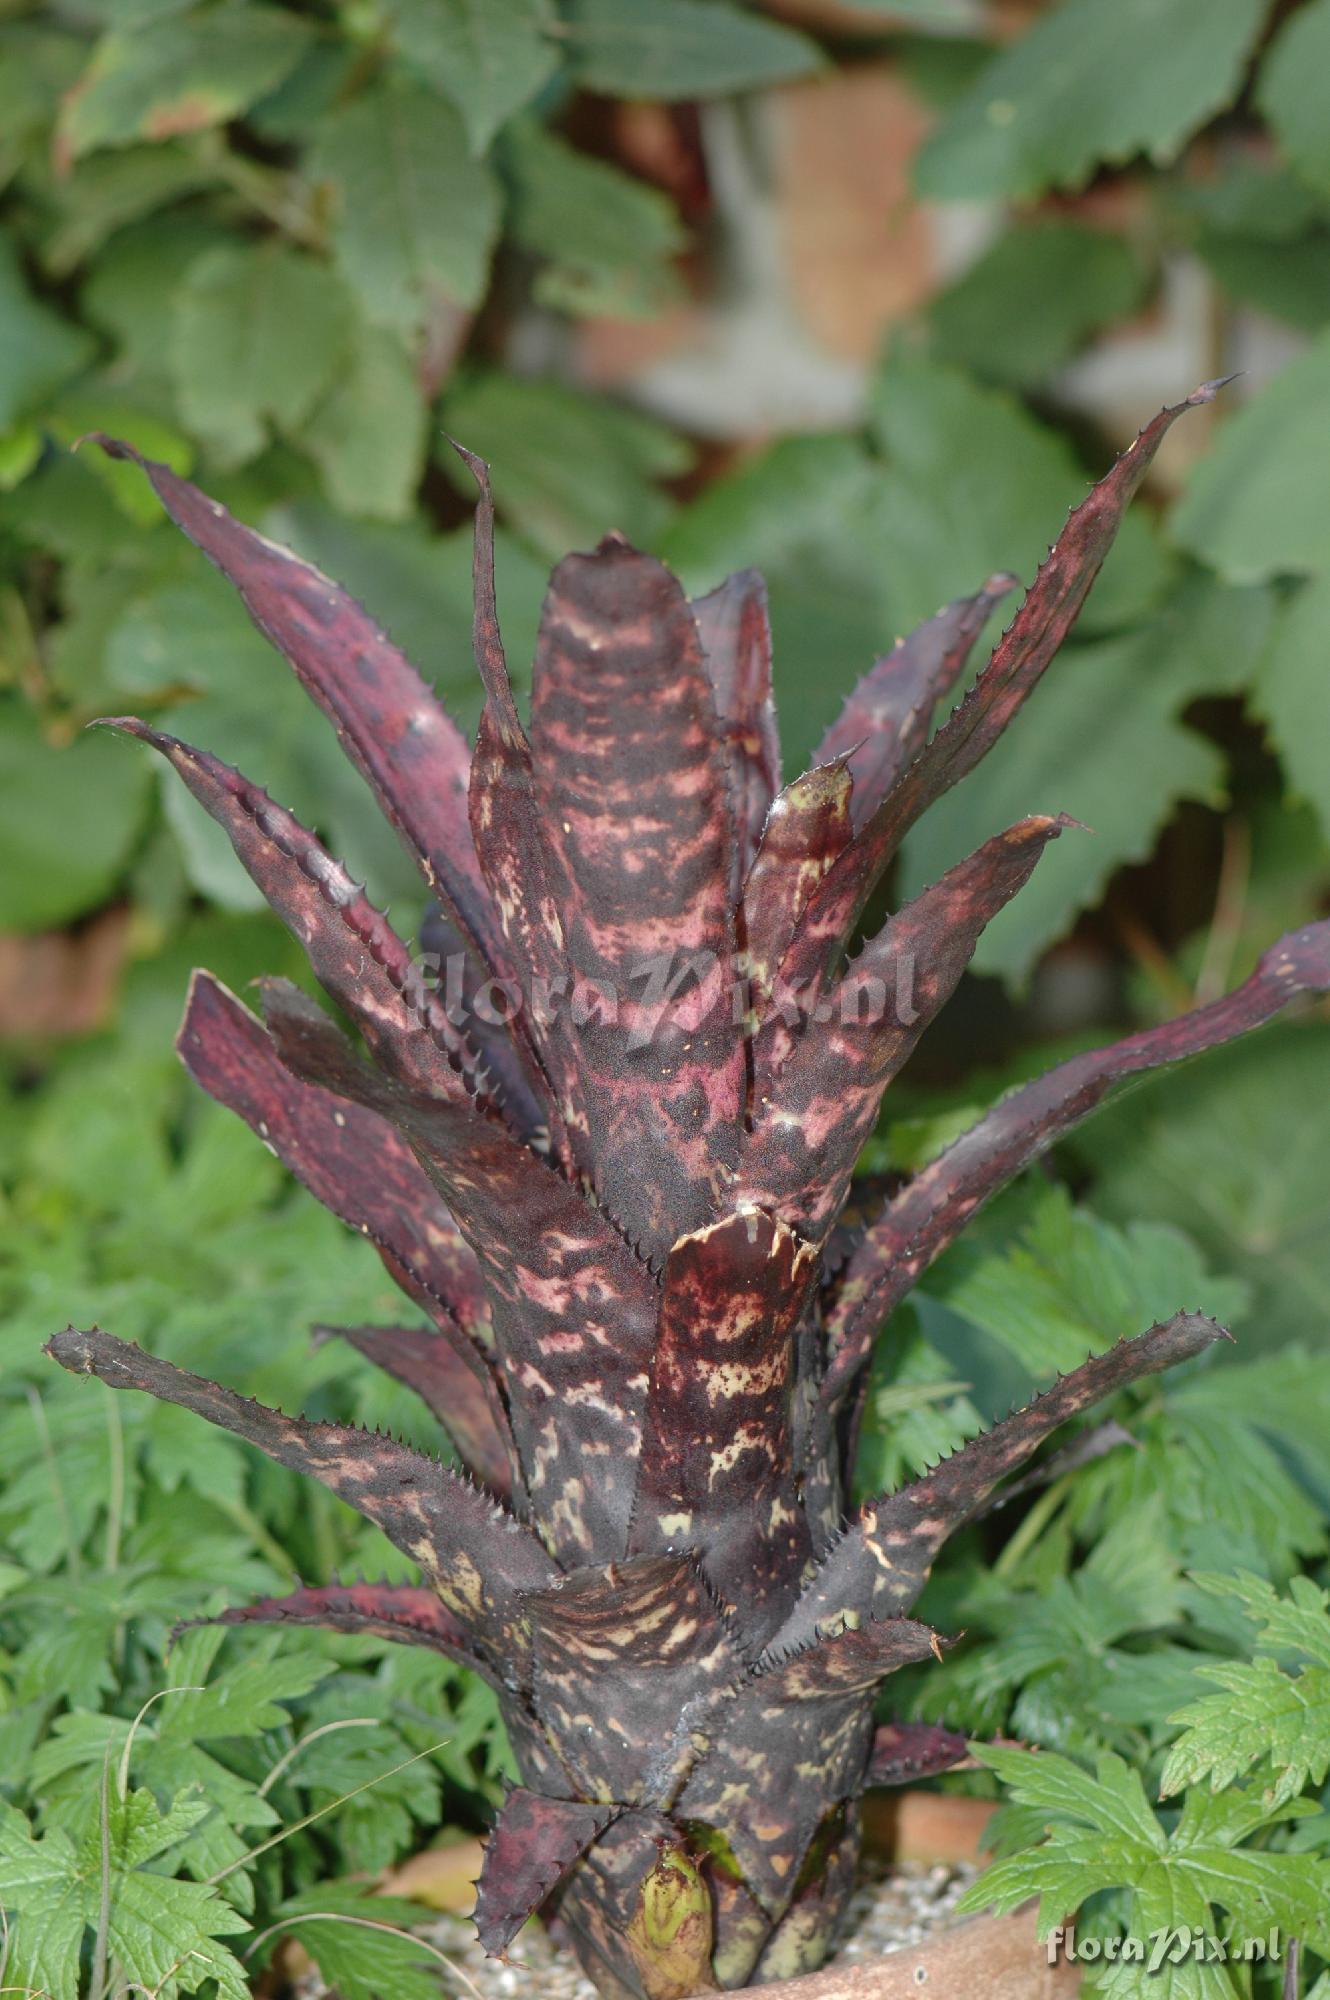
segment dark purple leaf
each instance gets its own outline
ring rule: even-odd
[[[341,866],[292,815],[275,804],[262,789],[219,760],[133,718],[108,718],[105,723],[152,745],[168,759],[194,796],[225,830],[242,864],[303,948],[320,983],[357,1024],[377,1062],[413,1089],[449,1101],[466,1099],[480,1084],[476,1055],[450,1021],[442,999],[423,978],[406,945]]]
[[[1015,576],[995,574],[978,594],[955,600],[897,642],[891,652],[879,659],[848,696],[837,722],[827,731],[814,757],[817,765],[847,757],[853,780],[852,814],[855,831],[863,827],[925,743],[937,702],[953,688],[995,606],[1017,585]]]
[[[844,1200],[855,1161],[876,1121],[883,1092],[956,987],[985,927],[1025,883],[1047,844],[1073,821],[1036,815],[997,835],[891,918],[821,1004],[823,1016],[800,1028],[775,1007],[756,1037],[753,1054],[754,1092],[753,1130],[744,1143],[737,1189],[739,1198],[764,1206],[814,1240],[826,1236]]]
[[[445,900],[478,950],[498,970],[499,930],[472,845],[466,810],[470,747],[429,686],[356,601],[314,567],[232,518],[225,509],[164,465],[145,458],[127,444],[95,433],[95,440],[114,458],[131,460],[143,469],[170,516],[239,592],[255,624],[288,660],[307,690],[332,721],[345,748],[373,788],[382,809],[420,863],[431,888]]]
[[[615,1806],[554,1799],[517,1787],[507,1797],[486,1846],[484,1861],[478,1884],[474,1923],[486,1955],[502,1959],[510,1942],[530,1916],[536,1913],[580,1857],[617,1815]]]
[[[588,1016],[577,1030],[584,1121],[579,1156],[592,1170],[600,1200],[646,1256],[662,1257],[677,1236],[703,1225],[718,1207],[736,1158],[744,1095],[743,1024],[733,1019],[733,829],[719,725],[692,612],[675,579],[659,564],[612,537],[593,554],[569,556],[553,572],[543,614],[531,697],[534,774],[543,827],[557,868],[568,959]]]
[[[844,760],[822,764],[792,781],[774,800],[742,895],[745,953],[760,1011],[765,1011],[773,981],[799,921],[815,891],[851,836],[850,808],[852,781]]]
[[[1217,1340],[1232,1338],[1219,1325],[1199,1314],[1183,1313],[1086,1361],[1029,1404],[968,1443],[923,1476],[894,1493],[865,1504],[820,1564],[776,1641],[793,1647],[808,1645],[815,1635],[864,1618],[888,1618],[906,1611],[919,1594],[940,1546],[982,1507],[1001,1481],[1022,1466],[1055,1427],[1130,1383],[1200,1353]]]
[[[679,1819],[700,1821],[722,1833],[739,1863],[745,1883],[773,1921],[785,1912],[808,1847],[829,1809],[860,1793],[873,1735],[872,1706],[864,1697],[884,1677],[937,1651],[938,1640],[930,1628],[910,1619],[893,1618],[812,1642],[792,1657],[775,1659],[692,1719],[692,1729],[706,1744],[673,1809]]]
[[[680,1240],[667,1258],[645,1422],[630,1547],[635,1551],[688,1546],[698,1553],[713,1588],[759,1637],[780,1622],[811,1549],[797,1490],[791,1442],[794,1334],[815,1270],[815,1251],[770,1217],[748,1209]]]
[[[688,1556],[654,1554],[600,1569],[573,1572],[548,1589],[523,1600],[533,1636],[533,1704],[560,1747],[581,1793],[631,1804],[641,1803],[652,1753],[673,1734],[685,1703],[731,1684],[744,1665],[724,1619]],[[601,1718],[593,1731],[582,1726],[591,1713]]]
[[[860,1372],[877,1328],[932,1261],[988,1199],[1088,1113],[1123,1079],[1201,1053],[1265,1023],[1301,992],[1330,989],[1330,920],[1290,934],[1265,953],[1250,978],[1229,996],[1102,1049],[1079,1054],[1007,1096],[916,1176],[884,1209],[866,1233],[844,1271],[828,1326],[832,1357],[824,1397],[834,1404]]]
[[[509,1500],[513,1492],[515,1450],[511,1443],[501,1400],[497,1407],[502,1430],[497,1426],[495,1404],[459,1348],[436,1326],[320,1326],[313,1329],[316,1337],[344,1339],[364,1357],[416,1392],[449,1436],[468,1471],[500,1500]]]
[[[526,1650],[519,1594],[548,1586],[557,1573],[554,1564],[531,1532],[487,1495],[436,1461],[381,1433],[286,1416],[94,1329],[82,1332],[71,1327],[48,1342],[46,1351],[71,1373],[94,1375],[114,1389],[137,1389],[192,1411],[254,1445],[276,1461],[316,1479],[375,1524],[423,1569],[435,1591],[510,1685],[519,1678]]]
[[[867,1787],[892,1787],[910,1784],[953,1768],[969,1758],[969,1745],[964,1735],[941,1726],[922,1722],[892,1722],[878,1727],[875,1733],[865,1778]]]
[[[736,872],[731,887],[734,903],[753,860],[769,808],[780,786],[780,749],[772,690],[772,647],[765,581],[758,571],[746,569],[691,603],[728,759],[731,796],[736,828]]]
[[[279,980],[262,984],[265,1015],[283,1059],[301,1077],[391,1120],[407,1139],[477,1255],[492,1306],[497,1348],[527,1493],[562,1561],[576,1564],[623,1551],[628,1528],[658,1293],[650,1274],[598,1209],[496,1120],[469,1103],[428,1103],[362,1064],[326,1015],[300,991]]]
[[[903,835],[926,808],[978,764],[1015,716],[1063,643],[1108,552],[1129,501],[1141,483],[1169,427],[1186,410],[1211,401],[1221,383],[1203,385],[1183,403],[1160,412],[1071,515],[1045,561],[1012,624],[972,689],[892,788],[829,873],[805,915],[782,968],[787,982],[820,986],[829,979],[879,878],[896,852]]]
[[[176,1633],[201,1625],[243,1626],[260,1624],[310,1626],[430,1648],[478,1672],[499,1686],[490,1668],[474,1646],[465,1624],[447,1609],[435,1593],[424,1587],[365,1582],[300,1588],[284,1596],[263,1598],[244,1606],[229,1608],[211,1617],[184,1621]]]
[[[261,1022],[209,973],[196,972],[176,1045],[183,1063],[203,1089],[242,1118],[327,1208],[374,1243],[396,1282],[436,1318],[454,1320],[470,1340],[486,1350],[494,1345],[490,1311],[476,1257],[404,1140],[384,1118],[291,1075]]]

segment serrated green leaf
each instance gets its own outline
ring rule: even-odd
[[[443,305],[473,307],[483,294],[499,223],[499,189],[489,169],[471,157],[461,119],[447,98],[401,71],[391,71],[324,122],[310,157],[310,173],[333,184],[337,207],[334,234],[336,256],[368,319],[412,336],[429,327]]]
[[[512,191],[507,227],[514,241],[543,261],[534,289],[540,302],[561,311],[622,317],[649,316],[670,301],[679,288],[669,262],[685,241],[674,206],[664,195],[606,162],[589,158],[538,124],[522,122],[505,136],[500,157]]]
[[[107,34],[96,46],[89,65],[62,107],[56,143],[71,160],[100,147],[125,145],[138,140],[159,140],[221,124],[237,115],[282,79],[302,56],[314,35],[312,25],[287,9],[225,0],[225,4],[173,18],[144,20]]]
[[[1079,188],[1100,163],[1120,164],[1142,151],[1159,165],[1172,160],[1192,133],[1236,96],[1247,57],[1265,16],[1264,0],[1216,0],[1201,13],[1187,0],[1126,0],[1109,10],[1097,0],[1063,0],[997,56],[924,146],[917,160],[916,184],[923,195],[944,199],[1036,196],[1048,187]]]
[[[1255,101],[1269,122],[1288,159],[1308,183],[1324,194],[1330,194],[1330,131],[1327,127],[1324,81],[1330,61],[1330,0],[1313,0],[1286,20],[1261,65]]]
[[[427,411],[412,358],[398,335],[389,329],[362,324],[356,326],[348,356],[334,385],[306,423],[299,440],[319,466],[329,498],[346,514],[398,521],[409,517],[427,451]]]
[[[334,274],[312,259],[276,242],[260,246],[210,251],[189,268],[174,302],[171,364],[185,421],[206,440],[219,463],[235,466],[258,454],[268,440],[270,426],[298,430],[341,366],[352,338],[352,302]]]
[[[1146,290],[1146,272],[1124,238],[1072,222],[1048,221],[1010,229],[954,284],[932,301],[927,315],[936,348],[942,359],[968,367],[981,378],[1018,385],[1042,382],[1072,358],[1099,328],[1131,314],[1139,305]]]
[[[465,124],[472,153],[482,155],[501,126],[536,94],[554,71],[558,58],[555,46],[545,33],[552,20],[546,0],[390,0],[389,16],[395,41],[404,58],[455,105]]]
[[[1285,1674],[1273,1660],[1260,1658],[1252,1662],[1228,1661],[1198,1668],[1201,1677],[1224,1691],[1202,1697],[1178,1710],[1171,1719],[1184,1730],[1169,1752],[1159,1786],[1164,1796],[1206,1779],[1216,1791],[1249,1771],[1264,1782],[1270,1806],[1277,1807],[1298,1794],[1308,1782],[1322,1783],[1330,1766],[1330,1670],[1311,1665],[1295,1676]]]
[[[1021,895],[989,926],[973,958],[975,968],[1023,983],[1045,946],[1067,931],[1078,910],[1096,905],[1116,868],[1148,859],[1160,830],[1183,798],[1221,802],[1224,764],[1214,748],[1178,720],[1187,703],[1245,677],[1266,642],[1275,606],[1265,590],[1229,591],[1197,578],[1180,591],[1155,618],[1124,635],[1073,648],[1056,664],[1025,715],[972,776],[937,805],[906,843],[904,885],[911,894],[998,827],[1030,809],[1069,812],[1091,830],[1061,841]],[[1120,782],[1123,769],[1133,772],[1129,789]]]
[[[713,97],[775,84],[817,69],[821,60],[816,45],[795,31],[717,0],[570,0],[567,17],[567,44],[574,71],[582,87],[609,95],[666,100]]]
[[[1284,574],[1315,573],[1330,567],[1330,462],[1319,443],[1330,416],[1330,334],[1328,330],[1304,353],[1279,372],[1259,394],[1221,426],[1214,447],[1197,464],[1171,520],[1176,540],[1235,583],[1251,582]]]
[[[67,1835],[57,1830],[36,1841],[24,1816],[9,1805],[0,1805],[0,1904],[10,1917],[6,1969],[11,1980],[16,1976],[48,1992],[51,2000],[77,2000],[81,1948],[85,1927],[83,1886],[79,1878],[75,1851]]]
[[[422,1944],[408,1934],[408,1927],[428,1918],[428,1912],[402,1898],[378,1895],[361,1883],[333,1882],[319,1885],[285,1901],[278,1916],[282,1934],[294,1937],[316,1962],[325,1981],[346,2000],[380,2000],[387,1990],[398,2000],[436,2000],[439,1989],[438,1965]]]
[[[657,539],[671,510],[656,481],[685,470],[692,456],[683,442],[653,420],[554,383],[490,374],[459,386],[444,401],[444,429],[490,462],[498,506],[536,549],[548,555],[596,542],[613,528],[648,547]],[[471,477],[446,447],[441,463],[460,488]]]
[[[23,277],[15,244],[5,237],[0,240],[0,322],[4,327],[4,339],[0,347],[0,430],[6,430],[30,412],[41,408],[60,385],[90,362],[96,346],[87,331],[73,325],[32,295]]]
[[[249,2000],[250,1988],[246,1968],[219,1939],[250,1928],[248,1920],[205,1885],[138,1871],[122,1876],[113,1889],[108,1935],[117,1959],[162,2000],[173,2000],[176,1993],[193,1993],[212,1979],[225,2000]]]
[[[1324,831],[1330,836],[1330,674],[1326,673],[1330,650],[1330,573],[1306,581],[1282,606],[1254,677],[1251,706],[1267,726],[1293,792],[1314,807]]]
[[[1242,1283],[1210,1273],[1192,1241],[1171,1227],[1138,1221],[1121,1230],[1074,1204],[1065,1187],[1040,1189],[1032,1214],[1009,1250],[977,1259],[972,1267],[930,1289],[953,1311],[1002,1343],[1020,1363],[1023,1374],[1042,1379],[1079,1365],[1088,1352],[1098,1352],[1141,1327],[1165,1319],[1184,1302],[1226,1322],[1241,1312],[1248,1296]]]
[[[1258,1044],[1217,1052],[1190,1069],[1134,1090],[1128,1105],[1109,1106],[1076,1138],[1076,1149],[1095,1168],[1094,1206],[1113,1220],[1147,1215],[1185,1230],[1207,1255],[1250,1284],[1253,1304],[1242,1324],[1242,1341],[1274,1348],[1304,1336],[1322,1345],[1330,1276],[1330,1136],[1318,1110],[1330,1061],[1330,1033],[1310,1022],[1301,1028],[1266,1030]],[[1248,1407],[1256,1407],[1257,1381],[1247,1389]]]
[[[12,696],[0,702],[0,833],[6,864],[0,876],[0,928],[39,930],[62,924],[98,906],[115,889],[142,826],[150,790],[148,774],[107,739],[82,736],[62,749],[48,744],[27,705]]]

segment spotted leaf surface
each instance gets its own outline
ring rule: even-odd
[[[1056,1426],[1130,1383],[1192,1357],[1228,1335],[1215,1322],[1199,1314],[1183,1313],[1086,1361],[1022,1409],[965,1445],[927,1474],[896,1492],[866,1504],[821,1564],[778,1637],[778,1643],[802,1647],[820,1633],[865,1618],[895,1617],[914,1602],[944,1541],[978,1511],[1003,1479],[1021,1467]]]
[[[545,1902],[577,1860],[616,1815],[613,1807],[546,1797],[521,1787],[509,1793],[488,1841],[477,1892],[475,1922],[481,1942],[488,1956],[502,1957],[518,1930]]]
[[[791,1435],[795,1351],[793,1333],[816,1269],[813,1248],[761,1211],[748,1210],[680,1240],[666,1262],[630,1545],[637,1551],[682,1546],[696,1549],[714,1588],[750,1627],[778,1617],[812,1548],[796,1487]]]
[[[488,1658],[516,1671],[524,1649],[520,1641],[519,1593],[546,1585],[555,1569],[534,1535],[487,1496],[443,1465],[382,1433],[289,1417],[152,1356],[97,1329],[71,1330],[53,1337],[46,1350],[69,1372],[94,1375],[113,1388],[142,1390],[193,1411],[252,1444],[279,1463],[309,1474],[367,1517],[420,1566],[447,1608],[459,1619]]]
[[[491,1396],[488,1366],[478,1377],[463,1349],[438,1328],[419,1325],[317,1327],[313,1330],[317,1338],[341,1338],[360,1354],[415,1391],[447,1433],[468,1471],[498,1497],[507,1500],[513,1492],[516,1454],[502,1401]]]
[[[492,1670],[476,1648],[464,1623],[454,1615],[434,1592],[420,1586],[366,1582],[302,1588],[281,1597],[267,1597],[188,1624],[311,1626],[427,1647],[472,1668],[492,1680]]]
[[[1102,1049],[1075,1056],[1007,1096],[885,1205],[848,1261],[829,1320],[832,1357],[823,1388],[824,1401],[836,1402],[863,1366],[875,1328],[983,1203],[1095,1107],[1120,1081],[1216,1047],[1265,1023],[1302,992],[1330,990],[1330,920],[1288,935],[1262,957],[1256,970],[1242,986],[1220,1000]]]
[[[743,1111],[744,1055],[729,996],[736,934],[731,901],[734,831],[715,702],[694,618],[680,587],[662,566],[613,539],[591,556],[569,556],[554,571],[542,618],[532,692],[532,750],[544,832],[557,864],[570,972],[584,988],[577,1037],[586,1129],[586,1161],[601,1199],[645,1255],[659,1257],[678,1236],[710,1219],[735,1168]]]

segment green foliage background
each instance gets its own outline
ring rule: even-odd
[[[896,887],[906,892],[1021,812],[1068,809],[1096,832],[1061,844],[988,935],[926,1068],[899,1090],[873,1164],[912,1164],[971,1107],[1057,1050],[1223,989],[1278,932],[1323,911],[1330,888],[1330,0],[1062,0],[1012,16],[971,0],[770,7],[711,0],[7,0],[0,19],[0,930],[19,981],[41,977],[24,941],[61,932],[74,948],[116,909],[123,962],[98,1033],[0,1042],[0,1903],[14,1927],[8,1973],[65,2000],[135,1978],[156,1993],[245,1986],[236,1952],[288,1919],[347,1998],[435,1990],[415,1948],[351,1925],[379,1873],[442,1825],[478,1827],[506,1768],[487,1694],[445,1665],[348,1639],[190,1636],[166,1662],[172,1623],[247,1596],[400,1560],[342,1508],[182,1417],[51,1379],[38,1349],[56,1324],[97,1320],[275,1402],[433,1437],[407,1396],[305,1336],[312,1321],[370,1319],[394,1310],[380,1267],[174,1072],[168,1047],[190,965],[207,962],[232,984],[296,964],[215,829],[130,746],[80,734],[98,713],[145,712],[238,762],[314,824],[411,926],[419,890],[322,722],[131,470],[71,444],[93,429],[125,435],[345,581],[470,716],[468,505],[445,432],[490,458],[501,513],[500,594],[511,658],[528,659],[549,562],[615,526],[662,554],[694,589],[752,562],[770,575],[780,704],[791,762],[812,742],[845,687],[898,632],[1001,567],[1025,577],[1112,448],[1069,397],[1067,367],[1168,301],[1179,271],[1205,274],[1214,375],[1255,337],[1264,377],[1223,400],[1206,451],[1132,516],[1067,653],[1010,739],[912,837]],[[1118,1414],[1139,1441],[990,1522],[936,1582],[932,1614],[975,1638],[900,1699],[986,1736],[1005,1729],[1075,1761],[1067,1824],[1099,1826],[1129,1792],[1136,1835],[1207,1910],[1235,1910],[1185,1856],[1197,1843],[1299,1858],[1282,1879],[1326,1903],[1325,1757],[1300,1765],[1298,1819],[1251,1791],[1295,1676],[1326,1671],[1321,1627],[1261,1655],[1261,1594],[1321,1572],[1327,1543],[1330,1027],[1314,1017],[1135,1092],[1068,1149],[1057,1184],[1018,1187],[933,1274],[880,1356],[864,1474],[881,1484],[937,1456],[1052,1371],[1181,1303],[1218,1311],[1240,1335],[1239,1356],[1128,1399]],[[774,91],[884,64],[930,114],[912,183],[935,215],[998,204],[988,247],[890,336],[852,427],[716,445],[580,385],[568,358],[580,322],[654,320],[727,281],[709,204],[627,163],[615,105],[654,101],[697,166],[697,106],[736,96],[760,119]],[[1205,1673],[1219,1661],[1253,1705],[1248,1766],[1223,1770],[1228,1818],[1205,1817]],[[1016,1798],[999,1890],[1036,1887],[1040,1797]],[[1135,1877],[1122,1857],[1081,1884],[1095,1923],[1129,1921]],[[1182,1822],[1143,1803],[1164,1776],[1190,1787]],[[249,1850],[349,1793],[349,1802],[260,1855]],[[1233,1972],[1178,1994],[1264,1992]],[[1224,1597],[1191,1574],[1264,1578]],[[1069,1006],[1067,978],[1095,966],[1090,1001]],[[1253,1922],[1262,1864],[1237,1869]]]

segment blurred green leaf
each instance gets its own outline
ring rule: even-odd
[[[1323,831],[1330,836],[1330,576],[1329,572],[1302,585],[1282,608],[1253,683],[1252,706],[1266,724],[1294,794],[1310,803],[1318,814]]]
[[[1330,457],[1323,445],[1330,418],[1330,333],[1328,329],[1306,352],[1281,371],[1256,397],[1221,426],[1212,449],[1198,462],[1171,520],[1175,539],[1232,581],[1249,582],[1280,575],[1330,568]]]
[[[568,0],[566,34],[575,74],[584,88],[609,95],[670,100],[718,96],[774,84],[817,69],[822,60],[815,44],[795,31],[718,0]]]
[[[1309,333],[1317,333],[1330,319],[1330,230],[1317,229],[1292,242],[1202,230],[1194,246],[1208,265],[1219,285],[1233,298]]]
[[[558,384],[490,373],[460,385],[445,398],[444,429],[490,462],[498,506],[534,547],[556,560],[570,548],[594,546],[607,533],[616,529],[643,546],[655,543],[672,510],[656,481],[685,471],[691,455],[687,446],[655,420]],[[470,476],[446,447],[441,463],[463,492],[470,486]]]
[[[310,23],[288,9],[226,0],[220,6],[164,18],[136,17],[133,24],[111,30],[97,45],[86,70],[62,105],[57,142],[71,160],[100,147],[125,145],[139,139],[160,140],[225,123],[275,86],[302,56],[315,31]]]
[[[546,0],[389,0],[389,19],[398,48],[411,65],[452,101],[464,121],[472,152],[482,155],[501,126],[534,96],[551,75],[559,58],[545,31],[552,20]]]
[[[86,330],[73,325],[33,296],[25,283],[15,245],[7,238],[0,238],[0,321],[5,331],[0,347],[0,430],[7,429],[22,416],[40,407],[61,383],[86,365],[95,351],[95,342]]]
[[[916,185],[923,195],[943,199],[1035,196],[1050,187],[1081,188],[1101,162],[1119,164],[1144,151],[1158,164],[1172,160],[1195,130],[1234,99],[1245,63],[1266,12],[1265,0],[1216,0],[1200,11],[1191,0],[1124,0],[1110,8],[1098,0],[1062,0],[995,56],[976,83],[924,145],[917,159]]]
[[[1144,1082],[1126,1100],[1099,1113],[1075,1140],[1076,1151],[1095,1168],[1094,1203],[1109,1217],[1149,1216],[1187,1231],[1209,1256],[1248,1280],[1254,1298],[1243,1341],[1269,1348],[1305,1337],[1324,1350],[1330,1294],[1330,1132],[1322,1113],[1330,1067],[1330,1030],[1311,1023],[1300,1027],[1265,1029],[1258,1038],[1212,1054],[1173,1076]]]
[[[336,275],[314,260],[275,241],[261,246],[211,250],[189,268],[175,297],[171,362],[185,421],[205,439],[218,464],[235,466],[254,456],[267,441],[270,425],[297,430],[346,360],[353,330],[353,304]]]
[[[1098,329],[1137,310],[1146,290],[1146,272],[1122,237],[1072,222],[1048,221],[1009,230],[952,286],[931,303],[927,317],[940,357],[965,366],[981,377],[1019,385],[1043,381],[1069,360]]]
[[[361,323],[354,330],[350,351],[332,389],[314,411],[299,438],[319,466],[329,498],[345,513],[394,520],[407,519],[424,466],[427,447],[427,413],[411,356],[395,332]]]
[[[1116,637],[1069,649],[1053,667],[1024,712],[975,773],[940,800],[907,841],[902,888],[912,892],[1005,825],[1032,811],[1067,811],[1091,830],[1070,830],[1050,849],[1024,890],[991,924],[976,950],[973,967],[1021,983],[1044,948],[1067,930],[1078,911],[1096,904],[1117,867],[1149,858],[1159,831],[1181,798],[1221,801],[1225,766],[1220,752],[1177,719],[1190,699],[1243,684],[1267,639],[1274,605],[1263,590],[1234,591],[1196,580],[1145,625]]]
[[[216,183],[219,170],[183,145],[169,142],[94,156],[79,163],[71,175],[58,184],[58,215],[54,226],[43,242],[41,253],[44,267],[56,277],[65,275],[99,249],[113,233],[167,205]]]
[[[680,288],[668,261],[683,248],[684,238],[674,206],[664,194],[607,163],[589,158],[535,122],[522,122],[505,135],[501,159],[512,190],[507,229],[516,243],[542,260],[534,291],[538,302],[564,312],[621,317],[650,316],[677,295]]]
[[[1205,1311],[1225,1324],[1243,1312],[1250,1296],[1243,1282],[1212,1272],[1194,1243],[1178,1229],[1137,1218],[1121,1230],[1073,1203],[1064,1187],[1043,1188],[1018,1241],[1004,1254],[979,1257],[936,1290],[953,1311],[1004,1345],[1029,1376],[1045,1380],[1182,1309]]]
[[[12,697],[0,703],[0,840],[6,861],[0,873],[0,929],[37,930],[68,922],[95,907],[113,891],[144,821],[148,786],[147,773],[107,737],[81,737],[66,748],[53,748],[44,738],[30,709]]]
[[[488,168],[471,158],[462,119],[445,97],[400,71],[390,71],[355,100],[336,110],[321,126],[308,163],[312,175],[332,181],[339,206],[333,234],[337,257],[369,320],[411,335],[429,327],[441,305],[475,306],[483,293],[499,224],[499,188]]]
[[[1255,99],[1271,125],[1289,161],[1321,194],[1330,195],[1330,121],[1327,117],[1326,79],[1330,69],[1330,0],[1312,0],[1287,18],[1262,64]]]

